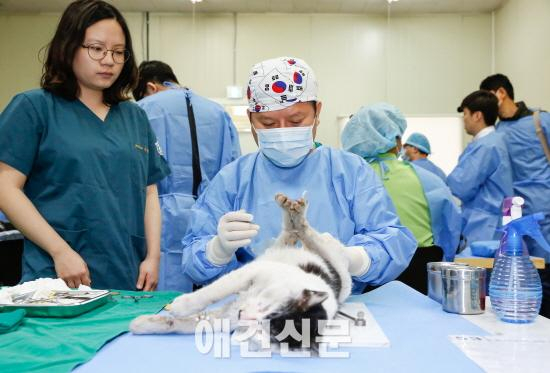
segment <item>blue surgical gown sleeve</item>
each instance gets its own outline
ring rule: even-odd
[[[240,266],[234,254],[229,263],[221,266],[213,264],[206,259],[206,245],[217,233],[217,227],[219,219],[227,212],[235,210],[231,204],[231,198],[226,192],[222,178],[217,177],[209,184],[204,193],[200,195],[194,206],[192,207],[190,221],[193,222],[182,242],[184,248],[182,260],[183,266],[183,272],[187,274],[195,284],[203,284],[211,281],[228,272]]]
[[[413,163],[413,166],[421,182],[424,192],[429,207],[434,244],[442,248],[444,252],[445,260],[453,262],[459,243],[462,225],[462,217],[460,209],[455,203],[448,187],[437,176],[418,165]]]
[[[15,97],[0,115],[0,161],[16,169],[25,175],[29,174],[33,165],[44,129],[44,125],[36,109],[29,99],[25,94],[20,94]]]
[[[352,208],[352,215],[356,225],[356,232],[346,244],[348,246],[363,246],[371,259],[371,264],[369,270],[363,276],[354,278],[354,282],[367,283],[373,285],[379,285],[395,279],[408,265],[418,244],[412,233],[405,227],[401,225],[396,213],[395,208],[381,181],[372,168],[365,163],[356,175],[350,176],[350,181],[355,179],[355,184]]]
[[[463,154],[460,156],[458,164],[452,172],[447,176],[447,183],[453,194],[464,202],[473,199],[477,194],[480,188],[487,179],[495,170],[498,165],[498,154],[493,154],[494,148],[479,146],[474,142],[468,145]]]

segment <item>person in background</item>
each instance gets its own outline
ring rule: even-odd
[[[421,167],[433,173],[442,179],[446,184],[446,176],[443,170],[436,165],[430,160],[428,159],[428,155],[431,154],[431,146],[426,136],[420,133],[416,132],[410,135],[403,146],[402,154],[404,160],[411,161],[417,166]]]
[[[457,250],[460,237],[461,219],[460,211],[453,201],[452,195],[443,181],[435,175],[413,163],[399,161],[397,157],[401,147],[401,137],[407,126],[405,118],[395,106],[383,102],[362,108],[353,115],[343,130],[341,138],[344,149],[362,157],[372,166],[381,179],[396,208],[400,221],[412,231],[418,243],[418,247],[408,267],[397,279],[427,295],[427,278],[426,263],[444,260],[452,261]]]
[[[480,84],[480,89],[489,91],[497,97],[499,121],[496,128],[497,133],[501,133],[503,137],[510,156],[512,171],[514,195],[523,197],[525,201],[524,214],[542,213],[546,216],[541,222],[541,231],[548,242],[550,239],[550,160],[543,149],[543,141],[547,146],[550,141],[550,114],[544,111],[539,112],[535,117],[535,111],[529,109],[524,102],[514,102],[514,89],[509,79],[504,74],[497,74],[486,77]],[[545,258],[546,266],[544,270],[540,271],[543,288],[543,299],[540,314],[550,318],[550,253],[546,251],[532,239],[525,237],[531,255]],[[538,116],[540,124],[540,139],[537,134],[536,117]]]
[[[369,284],[379,285],[394,279],[404,270],[413,255],[416,243],[410,231],[400,224],[393,205],[378,177],[368,164],[355,155],[314,143],[322,106],[318,99],[318,86],[313,70],[301,59],[288,57],[280,57],[258,63],[251,70],[247,93],[252,133],[259,147],[258,151],[245,155],[223,168],[212,181],[193,207],[194,219],[189,232],[183,240],[184,246],[183,260],[185,272],[197,283],[207,283],[255,258],[272,244],[281,231],[282,213],[273,196],[280,192],[294,199],[305,195],[309,202],[307,219],[315,230],[328,233],[345,246],[351,275],[354,281],[354,292],[359,293]]]
[[[464,127],[466,132],[474,138],[460,156],[457,165],[446,179],[453,194],[462,201],[463,219],[462,233],[468,244],[477,241],[500,239],[501,233],[496,230],[500,225],[502,214],[501,209],[504,198],[513,195],[512,172],[507,148],[501,133],[495,132],[494,125],[496,121],[498,112],[497,98],[489,92],[480,90],[472,93],[465,97],[457,111],[463,113]]]
[[[129,101],[129,94],[137,79],[137,71],[129,29],[121,13],[110,4],[95,0],[79,0],[71,3],[63,13],[47,52],[40,89],[24,92],[15,96],[0,116],[0,208],[19,231],[25,236],[22,282],[44,277],[60,277],[73,289],[84,283],[100,289],[155,290],[158,279],[161,221],[156,183],[169,174],[169,169],[161,155],[157,152],[158,144],[144,111]]]
[[[161,239],[161,260],[158,290],[173,290],[188,292],[192,290],[192,281],[183,274],[181,265],[182,251],[181,239],[185,235],[189,222],[189,208],[193,205],[198,194],[204,190],[220,169],[241,155],[237,131],[230,117],[219,104],[198,95],[188,88],[181,87],[171,67],[162,61],[143,61],[139,67],[139,79],[133,94],[139,106],[145,110],[172,172],[169,176],[158,183],[163,225]],[[193,140],[193,135],[196,139],[196,149]],[[192,162],[196,157],[195,166]],[[195,128],[194,135],[191,128]]]

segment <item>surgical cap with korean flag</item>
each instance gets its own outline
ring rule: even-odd
[[[300,102],[316,101],[318,93],[318,84],[312,69],[301,59],[289,57],[278,57],[261,62],[253,66],[250,75],[247,91],[247,95],[250,112],[264,112],[281,110]]]

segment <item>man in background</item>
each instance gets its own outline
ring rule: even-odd
[[[500,238],[501,233],[496,230],[500,225],[502,213],[501,209],[504,198],[513,195],[512,178],[512,172],[507,148],[501,133],[495,132],[494,125],[496,121],[498,112],[497,98],[489,92],[480,90],[472,93],[465,97],[457,111],[463,113],[464,127],[466,132],[474,137],[460,156],[457,165],[449,175],[447,179],[449,187],[454,195],[462,201],[463,217],[463,226],[462,233],[469,244],[475,241],[495,240]]]
[[[431,146],[426,136],[420,133],[416,132],[409,136],[403,147],[404,151],[404,159],[413,162],[417,166],[421,167],[433,173],[439,177],[446,183],[446,176],[443,170],[442,170],[436,165],[428,159],[428,155],[431,154]]]
[[[158,184],[162,215],[161,262],[158,289],[165,290],[192,291],[192,281],[182,273],[182,246],[181,241],[187,229],[189,217],[189,210],[199,195],[220,169],[240,156],[240,146],[236,129],[230,117],[219,104],[198,95],[189,89],[181,86],[170,66],[160,61],[144,61],[139,68],[139,82],[133,93],[138,105],[146,112],[172,173]]]

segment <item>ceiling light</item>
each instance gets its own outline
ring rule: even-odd
[[[192,4],[193,3],[194,4],[202,2],[204,0],[190,0]],[[397,0],[393,0],[395,1]]]

